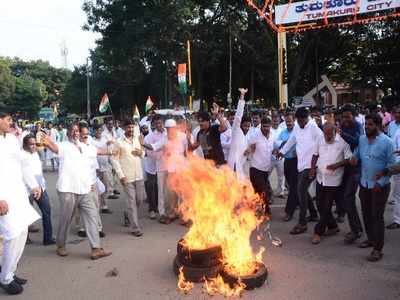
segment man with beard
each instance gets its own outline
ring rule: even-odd
[[[313,180],[310,178],[309,174],[311,167],[311,162],[316,143],[322,134],[321,130],[318,128],[317,124],[309,119],[309,113],[308,109],[304,107],[297,108],[296,115],[298,126],[295,126],[292,134],[286,143],[280,151],[279,156],[282,157],[296,144],[296,152],[298,163],[297,162],[298,176],[298,180],[297,191],[299,199],[300,212],[299,217],[299,223],[291,230],[290,234],[300,234],[307,231],[307,221],[318,221],[318,215],[310,196],[308,192],[308,189]],[[306,219],[307,210],[310,210],[310,218]]]
[[[246,155],[251,153],[252,155],[250,163],[250,180],[256,193],[262,198],[265,206],[265,213],[270,215],[269,205],[269,201],[271,197],[271,188],[269,180],[269,176],[272,164],[272,155],[275,147],[274,145],[274,141],[270,133],[271,123],[271,119],[267,118],[263,118],[261,122],[261,128],[254,132],[250,137],[248,142],[249,146],[248,150],[246,151]]]
[[[354,154],[355,158],[351,161],[354,166],[358,161],[361,163],[361,174],[359,195],[361,203],[364,224],[367,236],[367,239],[358,246],[361,248],[366,248],[373,247],[373,251],[366,259],[372,262],[380,260],[383,255],[382,251],[384,244],[384,233],[385,229],[384,222],[384,213],[386,204],[390,191],[390,178],[386,176],[376,179],[376,174],[384,169],[389,167],[394,164],[395,160],[394,155],[394,146],[392,140],[381,132],[382,119],[378,114],[374,113],[366,116],[366,121],[365,125],[366,135],[361,136],[359,140],[359,144]]]
[[[321,240],[321,235],[333,235],[340,231],[332,213],[332,205],[337,193],[338,189],[342,182],[343,172],[343,167],[337,167],[336,164],[350,159],[352,155],[350,147],[340,136],[336,134],[336,129],[334,124],[328,122],[323,127],[324,136],[318,139],[313,156],[309,175],[312,180],[317,176],[316,191],[317,205],[320,216],[319,222],[315,225],[314,234],[312,241],[313,244],[319,244]]]
[[[351,231],[346,234],[344,241],[347,244],[351,244],[361,237],[362,227],[356,205],[356,192],[357,192],[360,175],[360,170],[359,166],[353,166],[347,163],[344,167],[344,172],[342,184],[337,197],[337,202],[342,203],[346,213]],[[354,119],[356,114],[355,108],[350,103],[341,108],[342,120],[339,133],[350,147],[351,151],[353,151],[358,147],[359,138],[363,133],[362,125]]]
[[[293,217],[294,212],[299,203],[298,199],[297,190],[297,175],[298,177],[297,164],[296,147],[294,144],[291,149],[284,155],[284,172],[285,178],[289,188],[289,191],[287,201],[285,208],[285,215],[282,221],[289,222]],[[285,116],[286,129],[281,132],[278,138],[278,142],[281,143],[280,147],[282,148],[289,139],[293,132],[294,124],[294,114],[291,112],[287,112]]]
[[[127,203],[127,214],[131,228],[131,232],[133,236],[138,237],[142,236],[143,234],[139,221],[138,214],[138,208],[145,198],[145,190],[142,165],[141,161],[144,156],[144,152],[142,149],[138,134],[134,134],[135,130],[135,124],[130,120],[124,121],[124,129],[125,131],[124,138],[115,144],[118,154],[112,157],[112,163],[116,172],[125,191],[128,196]]]
[[[199,113],[198,118],[200,129],[197,135],[196,140],[193,144],[191,141],[191,139],[188,135],[188,144],[191,151],[196,150],[200,145],[203,152],[204,158],[214,161],[214,162],[217,167],[226,163],[221,143],[220,135],[227,129],[224,117],[219,111],[219,106],[214,102],[212,111],[213,117],[219,121],[219,124],[211,125],[211,117],[207,112],[203,112]]]
[[[68,238],[69,230],[76,209],[79,208],[82,219],[89,241],[91,248],[91,259],[96,260],[105,257],[110,256],[112,252],[106,252],[101,246],[98,228],[98,212],[94,202],[90,199],[89,194],[94,188],[90,167],[89,158],[97,155],[95,148],[91,148],[79,141],[79,123],[73,123],[68,126],[67,133],[68,140],[59,144],[55,144],[46,136],[42,137],[44,145],[51,151],[59,156],[59,175],[57,183],[57,189],[60,200],[60,206],[61,210],[56,242],[57,244],[57,255],[64,257],[68,255],[65,247]]]
[[[234,169],[239,179],[244,179],[248,176],[248,172],[246,169],[247,155],[244,154],[248,147],[248,136],[249,130],[251,126],[251,119],[247,117],[243,117],[244,110],[245,104],[245,95],[248,91],[247,89],[239,88],[240,96],[237,107],[236,113],[233,121],[231,130],[232,134],[231,147],[228,158],[228,164],[233,171]]]
[[[41,198],[41,190],[26,162],[25,164],[21,154],[20,143],[16,137],[9,133],[12,121],[11,117],[6,108],[0,104],[0,191],[0,234],[3,238],[2,263],[0,274],[0,286],[7,294],[14,295],[22,293],[23,289],[22,285],[26,284],[27,280],[17,277],[15,273],[26,243],[28,231],[28,226],[37,220],[39,216],[29,202],[26,185],[29,187],[35,199]]]

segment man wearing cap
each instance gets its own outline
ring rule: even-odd
[[[35,199],[41,198],[41,190],[33,174],[27,164],[23,163],[22,153],[18,139],[13,135],[9,133],[12,120],[5,106],[0,106],[0,212],[0,233],[3,237],[3,242],[2,263],[0,275],[0,286],[7,293],[13,295],[23,293],[23,285],[28,282],[24,279],[20,278],[15,275],[16,269],[24,249],[28,232],[28,226],[37,220],[39,216],[29,202],[26,186],[28,186]]]
[[[182,166],[183,160],[186,155],[188,145],[186,137],[183,133],[178,130],[176,121],[172,119],[168,119],[165,123],[165,127],[167,130],[167,135],[164,135],[157,143],[151,144],[142,143],[144,147],[149,150],[162,152],[157,161],[158,167],[157,180],[158,178],[158,208],[160,216],[160,223],[164,224],[168,224],[177,219],[178,198],[177,194],[170,189],[167,184],[169,176],[174,173],[179,172],[179,168]]]

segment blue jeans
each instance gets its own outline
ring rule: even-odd
[[[46,191],[43,191],[41,198],[38,200],[33,199],[32,195],[30,198],[31,205],[34,202],[36,202],[42,214],[43,236],[43,243],[49,242],[53,240],[53,235],[51,219],[51,210],[50,203],[48,195]]]

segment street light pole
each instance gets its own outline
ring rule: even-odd
[[[90,95],[90,85],[89,68],[89,58],[87,58],[86,74],[87,84],[87,120],[90,121],[91,113]]]
[[[229,107],[229,109],[231,109],[232,101],[232,41],[231,30],[229,27],[229,88],[227,100]]]

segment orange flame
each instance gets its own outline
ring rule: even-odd
[[[232,297],[241,296],[246,286],[241,282],[240,282],[236,285],[234,287],[230,287],[229,284],[225,283],[221,275],[219,275],[214,279],[212,279],[205,281],[204,286],[203,286],[207,293],[212,296],[218,294],[220,294],[226,297]]]
[[[183,267],[180,267],[179,269],[178,282],[178,289],[184,293],[187,294],[193,289],[194,285],[194,283],[186,280],[183,273]]]
[[[239,275],[253,274],[257,260],[261,262],[261,254],[256,255],[253,251],[250,242],[251,233],[266,219],[263,215],[257,213],[262,206],[262,199],[255,193],[250,181],[239,181],[235,173],[227,166],[216,168],[213,162],[190,155],[181,170],[169,177],[169,185],[182,199],[179,210],[184,220],[192,222],[192,226],[184,237],[187,246],[192,249],[203,249],[218,245],[222,246],[223,262],[231,274],[239,276]],[[182,160],[174,162],[182,166]]]

